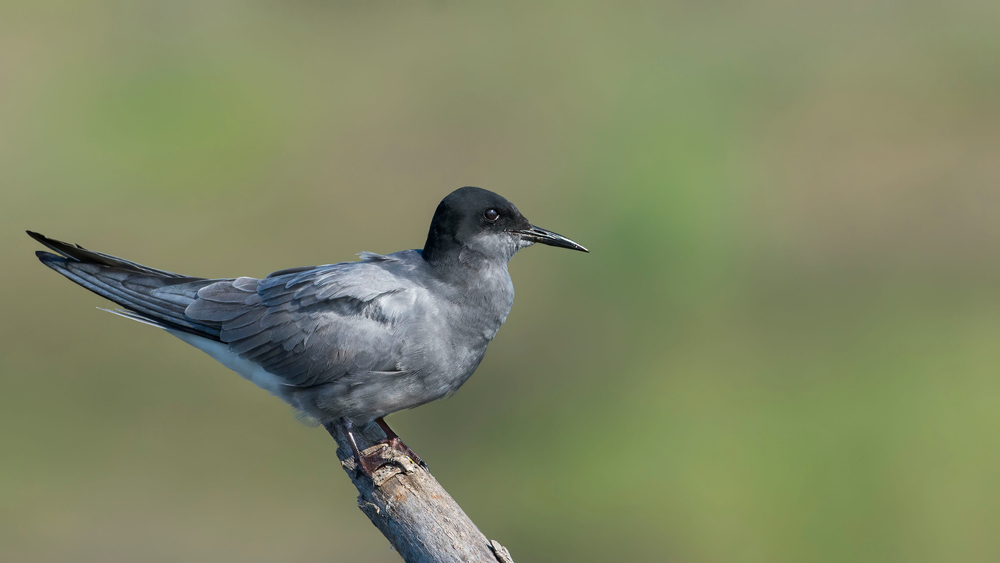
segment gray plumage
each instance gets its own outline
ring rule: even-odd
[[[202,279],[159,270],[28,232],[31,236],[56,253],[38,252],[41,261],[67,278],[125,308],[120,314],[164,329],[200,349],[309,416],[325,423],[342,418],[360,425],[401,409],[414,407],[455,392],[476,369],[511,308],[514,292],[506,263],[520,249],[535,242],[586,250],[560,235],[531,226],[510,202],[494,193],[476,188],[463,188],[447,196],[438,207],[424,248],[385,255],[362,253],[361,261],[283,270],[263,278]]]

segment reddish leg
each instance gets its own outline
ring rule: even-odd
[[[360,451],[352,432],[353,424],[348,418],[342,418],[337,422],[324,425],[330,434],[336,437],[336,429],[335,425],[339,424],[344,434],[348,441],[355,459],[356,464],[361,471],[370,478],[372,478],[374,471],[385,464],[379,459],[373,459],[363,455]]]
[[[389,427],[382,417],[378,417],[375,421],[387,436],[384,442],[394,449],[406,455],[423,467],[427,467],[426,463],[412,450],[402,442],[398,435]]]

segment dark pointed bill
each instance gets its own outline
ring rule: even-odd
[[[586,252],[590,253],[586,248],[569,239],[551,231],[532,225],[530,229],[514,231],[521,236],[521,238],[528,241]]]

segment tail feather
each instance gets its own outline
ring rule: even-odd
[[[110,309],[98,307],[98,309],[115,315],[151,326],[167,330],[176,330],[176,328],[165,323],[154,320],[149,316],[140,314],[133,311],[118,308],[114,309]]]
[[[187,306],[196,299],[198,290],[203,287],[222,280],[211,280],[186,276],[152,268],[116,257],[87,250],[79,246],[48,238],[28,230],[30,236],[58,254],[40,251],[35,253],[42,263],[85,288],[124,307],[128,312],[118,314],[163,328],[187,332],[215,340],[219,339],[220,327],[193,320],[184,313]]]

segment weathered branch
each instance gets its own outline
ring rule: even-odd
[[[355,428],[354,433],[359,448],[367,455],[377,454],[388,463],[375,471],[373,480],[358,471],[349,444],[340,432],[330,431],[338,444],[337,454],[345,471],[359,492],[358,507],[382,533],[407,563],[458,562],[495,563],[514,563],[507,549],[495,541],[488,540],[447,492],[425,468],[416,464],[406,456],[383,444],[377,444],[385,436],[376,424],[371,424],[362,429]]]

